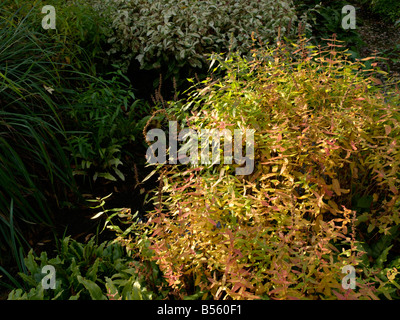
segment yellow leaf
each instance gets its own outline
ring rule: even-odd
[[[193,285],[197,286],[200,282],[201,279],[200,274],[197,274],[195,282],[195,284]]]
[[[334,201],[330,200],[329,199],[328,204],[331,207],[330,212],[334,214],[336,214],[339,210],[339,209],[337,205]]]
[[[324,215],[320,214],[316,217],[314,228],[314,230],[317,232],[319,232],[320,228],[320,223],[322,219],[323,221],[323,216]]]
[[[337,179],[333,179],[332,182],[332,188],[339,197],[341,194],[340,185],[338,180]]]
[[[284,158],[284,162],[285,162],[282,167],[280,173],[281,176],[285,171],[288,163],[289,162],[287,158]]]

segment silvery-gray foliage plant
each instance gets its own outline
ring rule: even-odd
[[[125,72],[133,59],[137,59],[142,69],[155,69],[160,67],[162,63],[173,63],[179,67],[188,64],[192,67],[202,67],[207,60],[207,54],[214,52],[238,51],[242,54],[247,54],[255,43],[254,39],[264,44],[276,41],[278,36],[293,37],[297,35],[297,26],[301,23],[306,29],[305,17],[297,18],[292,0],[181,0],[91,0],[92,5],[101,14],[109,17],[108,42],[111,48],[108,52],[114,63],[119,63]]]

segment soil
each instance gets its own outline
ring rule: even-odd
[[[396,26],[388,20],[382,20],[382,18],[374,14],[365,7],[361,7],[358,13],[358,18],[360,18],[361,24],[358,31],[366,45],[360,49],[360,53],[363,58],[377,55],[384,58],[392,58],[383,61],[378,64],[383,70],[389,72],[390,76],[400,80],[400,25]],[[393,59],[397,59],[397,61],[393,61]]]

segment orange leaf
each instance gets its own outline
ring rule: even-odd
[[[392,129],[389,125],[385,125],[384,129],[385,127],[385,131],[386,135],[389,135]]]
[[[394,185],[390,184],[389,187],[390,191],[396,195],[398,194],[398,190]]]
[[[372,59],[376,59],[376,57],[369,57],[361,59],[361,61],[367,61]]]
[[[380,79],[376,78],[371,78],[372,81],[377,85],[381,85],[382,83],[382,81]]]

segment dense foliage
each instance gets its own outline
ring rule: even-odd
[[[368,5],[374,13],[381,15],[384,17],[388,19],[393,23],[400,21],[400,3],[395,1],[387,0],[359,0],[363,3]]]
[[[23,270],[23,250],[28,243],[23,234],[31,231],[32,227],[52,226],[57,217],[54,211],[80,204],[81,196],[74,176],[79,173],[92,178],[102,177],[108,180],[124,179],[126,174],[134,174],[133,167],[121,172],[125,151],[120,149],[129,145],[132,150],[136,134],[141,133],[140,127],[135,126],[145,116],[146,104],[137,100],[126,82],[126,77],[111,68],[112,76],[104,75],[107,79],[93,75],[97,48],[92,46],[92,53],[65,39],[61,35],[67,36],[72,27],[60,22],[59,33],[44,32],[40,25],[41,7],[28,3],[15,9],[10,1],[1,4],[0,11],[1,15],[0,66],[1,79],[0,142],[0,175],[1,179],[0,190],[0,234],[2,238],[0,248],[0,261],[17,261],[19,271]],[[63,8],[68,16],[72,14],[67,3]],[[75,59],[80,59],[81,65],[70,64]],[[75,31],[86,23],[78,23]],[[12,257],[7,253],[11,249]]]
[[[205,62],[205,54],[217,51],[237,50],[242,53],[247,53],[253,44],[252,35],[254,32],[265,44],[274,41],[278,34],[278,26],[282,35],[293,36],[296,31],[294,27],[298,21],[291,1],[247,1],[223,2],[212,0],[208,1],[180,1],[178,6],[175,1],[153,1],[141,0],[127,1],[119,0],[117,1],[97,1],[94,7],[112,17],[111,31],[108,40],[111,45],[110,54],[119,54],[122,63],[121,67],[128,67],[132,59],[137,59],[142,67],[146,69],[158,68],[165,63],[169,63],[176,67],[187,63],[193,67],[201,67]]]
[[[363,42],[358,30],[344,30],[341,25],[343,1],[315,0],[215,1],[129,0],[59,0],[47,1],[5,0],[0,5],[0,280],[9,299],[110,299],[398,299],[400,258],[399,233],[400,96],[394,79],[379,68],[377,55],[361,59]],[[161,129],[169,135],[169,121],[177,121],[179,129],[239,130],[243,135],[230,140],[227,134],[221,136],[221,163],[146,165],[146,152],[150,142],[146,134],[152,129]],[[254,170],[248,175],[236,175],[240,163],[226,164],[222,155],[226,142],[241,144],[247,154],[246,129],[254,133]],[[400,17],[396,1],[361,1],[356,2],[394,24]],[[55,30],[42,28],[42,6],[55,5],[57,26]],[[356,268],[356,289],[343,289],[344,265]],[[43,288],[43,266],[55,267],[56,289]],[[90,231],[83,226],[88,222],[93,227]]]
[[[321,1],[315,0],[305,0],[297,4],[296,9],[299,12],[305,12],[307,16],[307,20],[311,26],[307,33],[308,38],[316,45],[321,44],[325,46],[334,33],[336,35],[337,39],[346,43],[345,48],[355,57],[360,58],[360,49],[363,44],[363,41],[357,29],[342,29],[342,17],[343,19],[342,8],[350,3],[343,0],[336,1],[325,0]],[[360,23],[360,20],[357,15],[358,12],[356,10],[356,22]]]
[[[9,295],[9,299],[16,300],[70,300],[85,299],[102,300],[111,299],[147,300],[153,298],[153,294],[141,286],[138,275],[135,269],[135,263],[124,254],[124,250],[119,244],[105,243],[96,246],[92,237],[88,243],[84,245],[68,238],[62,239],[60,253],[54,258],[48,259],[46,252],[42,252],[41,257],[35,258],[31,250],[25,260],[25,264],[29,271],[29,276],[21,272],[22,279],[32,288],[26,293],[21,288],[13,290]],[[55,289],[49,290],[44,289],[42,281],[44,275],[43,268],[48,265],[55,267],[56,280]]]
[[[41,33],[34,31],[30,23],[19,15],[20,12],[9,11],[2,5],[0,11],[2,18],[0,22],[0,56],[1,92],[0,101],[1,105],[0,116],[0,175],[1,179],[0,188],[0,231],[1,236],[0,261],[11,247],[15,259],[20,260],[20,253],[18,249],[24,241],[21,232],[21,225],[25,222],[51,224],[52,216],[49,203],[66,201],[66,192],[74,189],[74,182],[68,158],[60,141],[65,139],[65,132],[57,111],[57,103],[64,99],[61,93],[58,100],[52,99],[48,89],[60,87],[61,81],[59,70],[63,66],[52,61],[62,49],[62,45],[53,43]]]
[[[181,297],[203,291],[203,298],[210,294],[214,299],[273,298],[346,298],[374,299],[382,295],[387,296],[394,291],[385,273],[398,269],[398,260],[388,261],[388,255],[393,246],[398,246],[397,233],[399,225],[399,176],[397,171],[399,155],[399,101],[398,96],[386,104],[384,97],[373,85],[376,78],[372,75],[361,74],[362,63],[353,63],[334,50],[335,42],[325,51],[301,44],[291,56],[285,49],[253,51],[254,60],[249,62],[239,57],[220,59],[220,66],[228,72],[220,81],[204,81],[199,89],[194,92],[189,102],[172,104],[171,113],[186,121],[182,124],[197,131],[201,129],[234,128],[255,130],[255,170],[250,176],[235,176],[235,165],[216,165],[193,167],[165,165],[160,168],[160,185],[154,196],[156,208],[150,215],[149,223],[154,223],[155,230],[151,238],[156,260],[173,290]],[[346,265],[357,266],[357,290],[351,293],[344,291],[341,286],[341,268]],[[368,262],[372,257],[375,265]]]
[[[165,80],[173,80],[180,85],[185,81],[187,77],[205,73],[208,67],[207,58],[213,52],[238,51],[245,56],[254,45],[274,43],[276,39],[285,37],[294,38],[300,30],[304,30],[309,27],[304,17],[296,15],[293,4],[291,0],[276,1],[271,0],[261,1],[222,1],[212,0],[194,1],[190,0],[180,1],[178,6],[174,0],[158,0],[154,1],[142,0],[125,1],[121,0],[113,1],[91,0],[95,9],[108,21],[107,43],[111,47],[107,52],[114,63],[118,63],[123,71],[137,73],[138,68],[150,71],[150,85],[158,86],[160,72]],[[136,78],[133,74],[131,78],[140,83]]]

